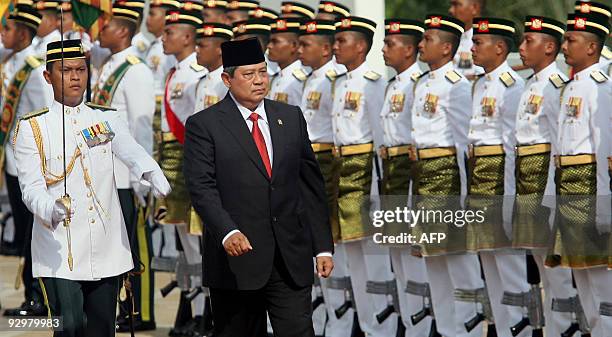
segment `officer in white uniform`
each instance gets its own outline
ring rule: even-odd
[[[562,48],[566,61],[574,70],[574,76],[564,89],[561,98],[561,108],[559,116],[559,131],[556,158],[556,175],[558,199],[558,222],[563,248],[560,253],[562,267],[571,267],[581,303],[593,337],[607,336],[612,329],[612,317],[609,312],[612,307],[612,291],[609,286],[612,281],[612,274],[608,268],[610,255],[609,248],[590,252],[590,258],[586,259],[573,249],[608,246],[596,239],[607,241],[610,231],[610,179],[607,160],[611,153],[612,135],[611,115],[612,97],[612,82],[600,69],[598,53],[586,55],[587,51],[597,47],[597,43],[603,43],[610,32],[610,7],[601,4],[589,3],[601,10],[595,11],[577,9],[575,13],[568,16],[567,30]],[[598,196],[591,204],[579,208],[577,215],[568,215],[567,206],[572,207],[572,201],[565,200],[568,194]],[[592,242],[572,241],[573,236],[567,236],[567,226],[573,228],[577,225],[583,225],[582,238]],[[607,11],[608,15],[600,14]]]
[[[59,29],[59,20],[57,15],[59,2],[57,1],[46,1],[42,0],[40,1],[35,1],[33,6],[42,16],[42,20],[37,31],[37,35],[32,42],[35,51],[35,55],[40,58],[44,58],[46,51],[46,47],[48,43],[60,40],[61,36]]]
[[[462,22],[454,18],[440,15],[427,15],[425,22],[426,31],[419,45],[420,60],[428,64],[431,70],[420,77],[416,86],[412,113],[412,143],[415,149],[411,155],[416,162],[411,165],[423,166],[438,162],[433,168],[413,177],[413,194],[426,195],[446,189],[444,195],[464,195],[467,187],[463,162],[467,144],[467,136],[471,111],[470,85],[466,78],[457,72],[452,62],[454,49],[458,46],[460,36],[464,31]],[[455,247],[452,241],[440,253],[423,251],[430,288],[433,309],[438,331],[444,337],[465,336],[481,336],[483,330],[479,324],[469,333],[464,324],[478,313],[474,304],[454,300],[455,292],[459,289],[481,294],[484,290],[484,284],[480,276],[480,266],[476,254],[445,254],[450,249],[456,249],[460,252],[464,252],[466,247]],[[429,178],[439,175],[439,169],[449,173],[441,181],[444,185],[437,184]]]
[[[567,81],[566,77],[555,62],[565,30],[565,24],[550,18],[539,16],[527,16],[525,20],[525,32],[519,51],[523,64],[535,72],[527,80],[519,105],[516,117],[516,142],[517,201],[519,208],[522,195],[526,195],[551,196],[555,194],[554,171],[554,159],[551,154],[551,146],[556,145],[561,93]],[[536,219],[529,225],[539,225],[541,229],[524,227],[525,221],[513,220],[513,247],[531,249],[545,293],[545,298],[543,306],[545,321],[544,329],[547,336],[558,336],[570,326],[572,317],[570,312],[565,313],[552,311],[552,299],[567,299],[575,296],[576,292],[572,284],[571,270],[561,268],[545,268],[544,264],[547,252],[545,248],[551,237],[549,221],[545,216],[541,220]],[[549,158],[536,167],[533,160],[537,155]],[[543,186],[537,184],[537,190],[532,187],[534,182],[545,182]],[[536,218],[547,213],[532,213]],[[542,207],[537,208],[542,212]],[[538,234],[530,236],[534,232]]]
[[[34,34],[41,21],[41,15],[29,6],[19,5],[7,18],[7,23],[2,32],[2,39],[5,46],[13,51],[9,58],[2,64],[2,95],[0,99],[2,110],[2,147],[3,157],[0,165],[4,165],[5,180],[15,229],[14,241],[20,254],[24,259],[23,269],[19,272],[25,287],[25,301],[19,308],[6,310],[4,314],[8,316],[13,316],[26,314],[35,315],[42,313],[42,297],[36,280],[32,280],[30,244],[32,221],[32,215],[23,202],[17,176],[17,169],[14,155],[10,143],[14,136],[15,125],[22,116],[31,111],[40,109],[51,102],[52,98],[51,89],[43,79],[43,61],[39,58],[35,57],[36,53],[31,43]]]
[[[268,44],[268,52],[271,61],[278,63],[280,68],[279,72],[273,75],[271,79],[271,87],[267,98],[292,105],[300,105],[302,96],[302,91],[304,83],[309,75],[303,68],[298,56],[298,48],[299,46],[298,35],[300,31],[300,19],[296,18],[279,18],[271,24],[271,32],[270,41]]]
[[[123,119],[112,109],[92,107],[83,102],[83,94],[86,88],[87,72],[80,40],[65,40],[63,54],[59,42],[49,44],[47,56],[49,70],[44,76],[53,87],[55,101],[47,108],[28,114],[21,119],[14,145],[14,149],[24,201],[35,217],[32,239],[33,275],[39,278],[50,316],[63,316],[63,331],[55,334],[73,336],[114,336],[116,301],[120,275],[134,267],[113,172],[113,155],[125,163],[139,182],[152,186],[155,195],[163,195],[169,192],[169,185],[159,167],[146,151],[135,141]],[[64,56],[65,75],[63,83],[58,61]],[[65,132],[67,137],[64,142],[61,135]],[[62,112],[62,94],[65,106]]]
[[[382,143],[382,133],[380,125],[380,108],[383,104],[385,84],[380,75],[371,69],[365,62],[376,27],[375,23],[365,18],[352,16],[335,21],[336,30],[334,52],[337,62],[346,66],[348,70],[346,74],[337,77],[333,89],[332,123],[334,131],[334,154],[340,162],[338,205],[338,213],[340,226],[340,240],[344,243],[351,286],[353,307],[356,311],[362,331],[371,336],[394,336],[397,324],[395,314],[380,325],[374,317],[388,306],[386,294],[371,293],[367,291],[367,283],[371,281],[380,284],[393,281],[388,252],[388,248],[374,243],[369,236],[373,234],[371,224],[363,222],[361,212],[377,205],[378,199],[377,176],[373,176],[372,160],[378,160],[374,149]],[[354,170],[360,171],[359,178],[354,174]]]
[[[380,115],[383,131],[383,145],[379,150],[383,163],[383,194],[389,196],[388,204],[391,211],[396,207],[407,207],[410,187],[410,164],[409,151],[412,140],[412,121],[411,110],[413,105],[415,85],[422,73],[417,61],[418,45],[425,29],[422,21],[403,19],[385,19],[385,45],[383,49],[383,57],[387,65],[395,70],[396,74],[387,85],[384,103]],[[417,293],[417,288],[424,290],[429,287],[423,259],[411,255],[409,246],[398,245],[390,247],[391,259],[397,286],[400,312],[402,321],[406,329],[406,336],[424,337],[429,336],[431,317],[426,317],[414,325],[410,317],[424,309],[423,304],[427,299]],[[409,232],[408,226],[389,230],[394,235],[399,232]],[[409,287],[411,292],[404,291]]]
[[[508,65],[506,58],[514,44],[515,26],[512,21],[498,18],[475,18],[473,22],[474,42],[472,53],[475,64],[483,67],[486,73],[477,79],[473,86],[472,115],[468,137],[470,144],[469,158],[472,162],[470,176],[472,177],[468,194],[476,197],[494,195],[513,196],[515,192],[515,149],[516,141],[514,128],[519,100],[524,88],[524,80]],[[501,304],[504,292],[519,294],[529,291],[530,286],[527,282],[526,258],[524,251],[510,250],[511,244],[511,201],[507,202],[506,198],[497,197],[499,214],[492,215],[481,225],[475,224],[477,240],[474,247],[469,247],[479,252],[498,337],[512,337],[510,328],[523,318],[522,307]],[[525,329],[516,336],[531,335],[530,329]],[[481,183],[491,187],[476,186]],[[497,165],[499,162],[501,167],[499,173]],[[506,211],[510,206],[510,215]],[[502,49],[500,53],[494,51]]]
[[[219,101],[224,98],[227,93],[228,89],[224,84],[221,78],[221,74],[223,70],[221,55],[221,43],[233,39],[232,27],[219,23],[207,23],[202,27],[198,28],[197,33],[197,40],[196,51],[198,64],[208,69],[207,74],[199,80],[196,89],[196,100],[194,113],[203,110],[215,104]]]

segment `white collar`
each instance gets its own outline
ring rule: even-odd
[[[196,53],[194,52],[187,57],[181,61],[179,63],[178,59],[177,62],[175,66],[176,68],[176,70],[178,70],[184,67],[188,67],[190,66],[197,61]]]
[[[234,102],[237,106],[239,110],[242,115],[244,120],[249,120],[250,115],[254,112],[257,113],[267,124],[267,115],[264,106],[264,100],[261,101],[258,105],[254,111],[252,111],[245,107],[237,101],[231,92],[230,91],[230,96]]]
[[[420,72],[420,68],[417,62],[415,62],[415,63],[401,73],[396,75],[395,78],[398,82],[401,82],[402,80],[411,79],[413,73]]]
[[[488,81],[492,81],[496,79],[500,76],[502,72],[507,71],[509,67],[507,63],[507,61],[504,61],[496,68],[492,71],[486,74],[485,75],[485,80]]]
[[[321,76],[325,76],[328,70],[334,68],[334,63],[332,59],[325,64],[319,68],[315,70],[313,70],[311,75],[313,78],[317,78]]]
[[[115,61],[121,61],[121,62],[125,61],[126,57],[130,55],[136,55],[135,47],[130,45],[129,47],[123,50],[111,55],[110,60]]]
[[[547,66],[539,72],[535,74],[534,75],[535,80],[539,82],[539,81],[546,80],[554,73],[558,73],[558,69],[555,62],[553,61],[552,63]]]
[[[297,60],[295,61],[283,69],[280,70],[279,75],[279,76],[284,77],[282,76],[287,76],[291,75],[294,70],[301,67],[302,65],[300,60]]]
[[[592,71],[599,70],[600,65],[597,63],[596,63],[592,65],[579,72],[575,73],[573,79],[574,80],[578,81],[589,77]]]
[[[80,111],[84,111],[85,104],[83,99],[80,104],[74,107],[64,106],[64,110],[66,114],[66,115],[75,114],[79,113]],[[52,104],[51,105],[50,110],[53,111],[61,112],[62,110],[62,105],[61,103],[54,100]]]
[[[429,76],[431,78],[444,78],[444,77],[448,71],[453,70],[454,68],[452,61],[449,61],[448,63],[437,69],[432,71],[430,71]]]

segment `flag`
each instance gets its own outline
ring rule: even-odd
[[[111,15],[112,8],[112,4],[111,0],[71,0],[73,15],[75,23],[87,30],[92,39],[92,41],[96,39],[100,30]]]
[[[8,13],[13,10],[14,4],[13,6],[13,1],[9,0],[0,0],[0,16],[2,19],[2,26],[6,26],[6,21],[7,13]]]

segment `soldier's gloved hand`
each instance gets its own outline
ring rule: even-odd
[[[131,185],[135,196],[138,201],[139,205],[145,207],[147,204],[147,197],[150,190],[150,187],[142,184],[138,182],[132,182]]]
[[[170,193],[171,189],[170,185],[166,178],[161,170],[156,170],[144,173],[143,178],[151,184],[154,195],[157,198],[165,197]]]
[[[53,228],[56,228],[59,223],[65,220],[66,220],[68,213],[66,206],[62,203],[61,199],[57,199],[55,202],[52,213],[52,224]],[[71,203],[70,216],[74,215],[75,204],[74,203],[74,199],[71,199]]]

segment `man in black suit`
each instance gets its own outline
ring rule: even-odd
[[[266,63],[259,42],[255,39],[222,43],[223,74],[222,78],[229,91],[225,99],[187,119],[184,158],[184,174],[194,207],[205,224],[203,263],[203,281],[210,289],[216,337],[254,337],[266,336],[266,311],[269,315],[276,337],[313,337],[311,301],[311,288],[313,281],[313,256],[316,257],[316,270],[321,277],[328,277],[333,269],[332,254],[333,244],[329,222],[323,179],[311,148],[305,121],[300,108],[265,99],[269,82]]]

